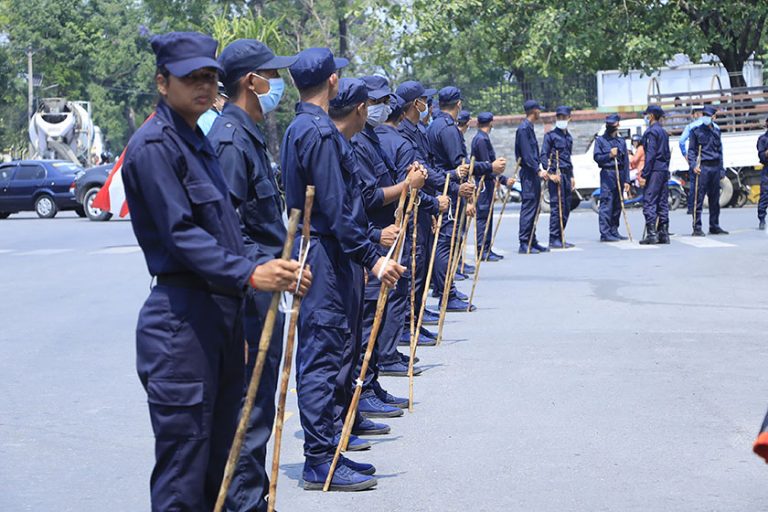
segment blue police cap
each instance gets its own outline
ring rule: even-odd
[[[663,109],[658,105],[649,105],[646,109],[644,113],[647,114],[654,115],[658,117],[661,117],[665,115],[665,113]]]
[[[605,117],[605,123],[611,125],[616,124],[620,122],[620,116],[617,114],[611,114]]]
[[[714,116],[717,112],[717,110],[714,106],[708,105],[703,107],[703,114],[710,117]]]
[[[385,77],[373,75],[371,76],[366,76],[359,78],[366,84],[368,91],[368,98],[372,100],[378,100],[392,94],[392,92],[389,86],[388,81]]]
[[[290,72],[295,84],[298,89],[305,89],[319,84],[328,78],[339,69],[346,67],[350,62],[344,58],[334,58],[333,54],[329,48],[309,48],[301,52],[297,55],[297,59],[289,68]]]
[[[437,115],[437,114],[441,112],[441,109],[440,109],[438,104],[436,103],[431,106],[432,110],[432,113],[433,117]]]
[[[396,119],[403,113],[403,108],[406,102],[402,97],[396,94],[392,94],[390,97],[389,105],[392,110],[388,120]]]
[[[430,96],[425,88],[420,82],[411,80],[412,81],[406,81],[402,83],[397,87],[396,92],[397,95],[403,98],[406,103],[411,102],[421,97],[428,97]]]
[[[556,116],[570,116],[571,114],[571,108],[567,106],[558,106],[555,112]]]
[[[440,103],[452,103],[461,100],[461,94],[460,90],[456,87],[452,86],[448,86],[441,89],[438,93],[438,99]]]
[[[207,35],[196,32],[170,32],[165,34],[157,35],[151,39],[151,45],[156,57],[156,67],[164,67],[173,75],[179,77],[187,76],[194,71],[203,68],[210,67],[223,71],[222,67],[216,60],[216,51],[218,44],[214,39]]]
[[[477,122],[480,124],[486,124],[491,122],[495,119],[494,118],[493,114],[490,112],[482,112],[478,114],[477,118]]]
[[[366,84],[362,80],[355,78],[343,78],[339,80],[339,90],[337,96],[330,101],[330,107],[334,109],[341,109],[350,105],[357,105],[366,102],[368,98],[368,90]]]
[[[457,118],[457,122],[463,124],[468,123],[470,120],[470,116],[471,118],[470,112],[465,110],[461,110],[458,115]]]
[[[226,75],[226,84],[233,84],[248,73],[260,70],[268,70],[288,68],[296,62],[298,56],[276,56],[272,50],[265,44],[255,39],[240,39],[231,43],[224,48],[219,56],[218,61]]]
[[[542,110],[543,110],[539,103],[535,100],[528,100],[524,102],[523,106],[525,113],[528,113],[535,109]]]

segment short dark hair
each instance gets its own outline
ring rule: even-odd
[[[477,125],[478,128],[481,128],[490,126],[492,123],[492,121],[490,121],[486,123],[482,123],[478,122]]]
[[[445,110],[452,109],[457,106],[460,100],[454,100],[456,101],[446,102],[440,102],[439,105],[440,110]]]
[[[326,79],[318,84],[314,85],[304,88],[299,88],[299,92],[302,97],[310,96],[314,96],[320,93],[320,92],[328,87],[328,80]]]
[[[240,79],[233,82],[225,82],[224,85],[225,91],[230,100],[237,100],[241,92]]]
[[[356,103],[339,108],[329,107],[329,115],[333,120],[337,120],[342,119],[346,117],[351,113],[358,107],[360,103]]]
[[[155,76],[159,75],[163,76],[166,80],[168,79],[170,75],[170,71],[163,65],[164,66],[158,66],[156,69]]]

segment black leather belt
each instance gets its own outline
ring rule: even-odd
[[[718,160],[702,160],[701,163],[701,165],[710,167],[714,166],[718,166],[720,165],[720,161]]]
[[[159,285],[177,287],[191,289],[219,295],[223,295],[238,298],[244,297],[244,291],[239,293],[229,289],[225,289],[213,286],[208,283],[196,274],[190,273],[170,273],[168,274],[160,274],[156,276],[158,286]]]

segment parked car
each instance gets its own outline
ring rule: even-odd
[[[114,164],[110,163],[93,167],[88,169],[75,180],[75,199],[83,208],[86,216],[93,221],[107,221],[112,217],[111,213],[103,211],[101,209],[93,207],[93,201],[99,191],[103,186]]]
[[[9,215],[22,211],[35,211],[40,218],[52,218],[60,211],[74,210],[81,217],[85,216],[84,209],[75,201],[74,186],[76,178],[84,172],[82,168],[68,161],[58,160],[21,160],[0,164],[0,219],[6,219]]]

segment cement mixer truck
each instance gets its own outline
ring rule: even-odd
[[[90,102],[80,101],[71,101],[64,98],[49,98],[40,100],[40,105],[37,111],[30,120],[28,132],[32,150],[32,159],[52,159],[67,160],[86,167],[100,163],[93,161],[92,155],[101,155],[103,148],[103,142],[100,129],[94,125],[91,115]]]

